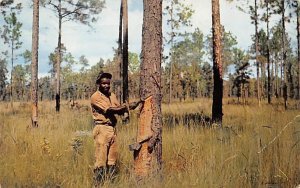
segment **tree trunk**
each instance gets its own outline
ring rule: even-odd
[[[294,99],[294,87],[293,78],[292,69],[292,65],[290,61],[287,61],[287,66],[286,68],[287,72],[286,70],[287,76],[288,92],[288,97],[292,99],[293,97]]]
[[[294,98],[294,86],[293,79],[292,68],[292,64],[290,60],[286,61],[287,51],[285,46],[285,59],[286,69],[285,67],[286,81],[288,90],[287,91],[288,94],[286,95],[290,98]],[[284,15],[285,9],[283,9],[283,22],[285,21],[285,17]],[[285,31],[285,25],[284,23],[283,27],[284,33]],[[285,6],[283,0],[283,7]]]
[[[40,96],[40,101],[43,101],[43,95],[44,93],[42,89]]]
[[[262,82],[261,87],[261,96],[264,100],[266,93],[266,71],[265,62],[262,62],[261,65],[261,84]]]
[[[258,23],[257,6],[257,0],[255,0],[255,49],[256,63],[257,79],[256,83],[257,93],[257,98],[259,106],[260,106],[261,99],[260,88],[259,70],[258,51],[259,51],[258,46]]]
[[[268,104],[271,104],[271,87],[270,70],[270,48],[269,31],[269,5],[267,0],[267,21],[266,19],[267,25],[267,94]]]
[[[274,95],[275,94],[274,85],[275,87],[274,78],[274,58],[273,57],[271,58],[270,56],[271,60],[270,59],[271,63],[270,61],[271,65],[270,77],[271,83],[271,95]]]
[[[122,101],[122,95],[121,88],[122,82],[121,84],[122,76],[122,66],[123,62],[122,53],[122,29],[123,11],[123,0],[121,0],[120,7],[119,29],[118,46],[118,63],[116,73],[116,91],[117,97],[119,101]]]
[[[286,110],[287,108],[287,99],[288,95],[287,90],[288,92],[287,85],[287,72],[286,59],[286,55],[285,38],[285,0],[281,0],[282,16],[281,20],[282,22],[282,57],[283,55],[282,59],[284,75],[283,86],[283,92],[284,104]]]
[[[56,112],[59,112],[60,110],[60,72],[61,56],[61,32],[62,22],[61,5],[61,0],[59,0],[59,6],[58,4],[59,10],[59,30],[58,39],[57,56],[57,63],[56,68],[57,66],[56,75]]]
[[[31,91],[32,111],[32,118],[31,116],[32,123],[32,127],[38,127],[38,53],[39,33],[39,0],[34,0],[33,5],[33,17],[32,36],[32,55],[31,74]]]
[[[283,73],[284,64],[283,66],[283,62],[281,59],[280,64],[280,96],[283,97],[284,93],[283,89],[285,88],[283,88],[284,84]]]
[[[279,71],[278,60],[278,56],[276,52],[275,57],[275,94],[276,98],[278,98],[280,94],[279,80],[278,76],[279,78],[278,71],[279,73],[278,69]]]
[[[172,57],[173,51],[172,52],[174,45],[174,33],[173,35],[174,29],[173,13],[174,5],[174,1],[172,0],[171,3],[170,13],[171,19],[170,17],[171,29],[171,50],[168,57]],[[172,77],[173,71],[173,66],[172,59],[170,58],[170,64],[169,81],[169,98],[168,102],[170,105],[172,98],[172,81],[173,79],[172,80],[173,75]]]
[[[138,135],[137,141],[142,144],[141,148],[134,151],[135,166],[135,172],[138,178],[144,178],[149,175],[155,175],[160,173],[162,166],[162,131],[161,92],[161,72],[162,50],[162,0],[144,0],[144,10],[142,43],[140,83],[140,94],[142,99],[147,99],[144,103],[140,116],[139,121],[138,133],[142,133]],[[148,130],[144,133],[143,129]],[[138,167],[142,166],[142,170]]]
[[[300,11],[299,4],[297,1],[297,44],[298,60],[298,77],[297,92],[297,98],[299,101],[300,97]]]
[[[129,97],[128,88],[128,15],[127,0],[122,0],[123,24],[123,62],[122,73],[123,71],[123,102],[124,102],[128,101]]]
[[[213,43],[213,68],[214,86],[213,95],[212,114],[212,118],[213,122],[215,122],[219,124],[222,124],[222,115],[223,117],[222,109],[223,87],[222,69],[221,52],[221,32],[220,17],[220,13],[219,0],[212,0],[212,21]]]
[[[10,82],[11,80],[10,87],[10,98],[11,108],[13,111],[13,73],[14,61],[13,57],[14,59],[14,42],[12,38],[11,43],[11,77]]]

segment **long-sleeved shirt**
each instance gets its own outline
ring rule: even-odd
[[[120,105],[119,101],[117,99],[115,94],[114,93],[110,93],[109,96],[107,96],[102,93],[98,90],[91,96],[91,102],[92,114],[94,121],[95,124],[99,124],[106,125],[115,126],[117,122],[115,115],[108,112],[106,111],[111,107],[116,107]]]

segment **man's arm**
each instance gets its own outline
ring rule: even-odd
[[[100,111],[105,114],[116,114],[120,115],[124,114],[127,110],[127,107],[123,105],[116,107],[109,107],[108,109],[104,110],[100,107],[96,105],[92,104],[92,106],[95,110]]]
[[[124,105],[120,105],[122,106],[114,107],[110,107],[108,108],[106,113],[109,113],[121,115],[125,113],[127,110],[126,106]]]

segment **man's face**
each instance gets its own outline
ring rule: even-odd
[[[99,89],[102,93],[107,94],[109,93],[110,87],[110,79],[106,78],[102,78],[100,81],[100,84]]]

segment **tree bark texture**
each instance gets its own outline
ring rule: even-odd
[[[123,57],[123,65],[122,69],[123,75],[123,102],[124,102],[128,101],[129,97],[128,86],[128,11],[127,0],[122,0],[122,4],[123,20]]]
[[[39,34],[39,0],[34,0],[33,3],[33,17],[32,36],[32,55],[31,74],[31,91],[32,111],[32,118],[31,116],[32,123],[32,127],[38,127],[38,54]]]
[[[222,115],[223,117],[222,109],[223,87],[222,69],[221,50],[221,34],[220,15],[220,11],[219,0],[212,0],[212,21],[213,43],[213,67],[214,89],[213,94],[212,115],[212,120],[217,123],[221,124],[222,122]]]
[[[57,54],[56,71],[56,112],[59,112],[60,110],[60,72],[61,56],[61,34],[62,22],[61,5],[61,0],[59,0],[59,6],[58,4],[59,10],[59,26],[58,41]]]
[[[147,125],[146,129],[151,130],[151,136],[147,142],[147,149],[135,152],[135,159],[142,157],[149,161],[149,166],[145,169],[145,173],[139,173],[137,166],[135,166],[137,177],[143,177],[151,174],[155,174],[161,170],[162,162],[162,121],[161,102],[162,98],[161,93],[161,71],[162,49],[162,0],[144,0],[144,11],[142,35],[142,46],[140,82],[140,95],[142,99],[147,99],[141,112],[140,117],[140,122],[138,130],[139,133],[142,125],[143,117],[148,117],[147,121],[143,123]],[[146,113],[152,114],[151,119]],[[139,137],[145,138],[143,135]]]

